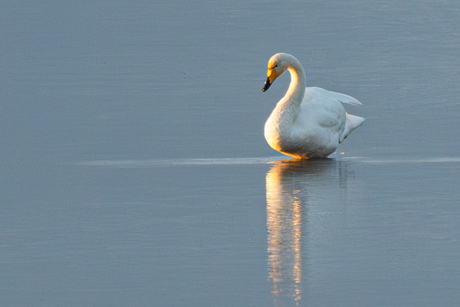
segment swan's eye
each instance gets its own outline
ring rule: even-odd
[[[277,63],[274,67],[276,67],[274,68],[278,67],[278,65]]]

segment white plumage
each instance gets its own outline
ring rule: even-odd
[[[335,151],[339,143],[343,141],[350,133],[364,122],[364,118],[348,114],[341,103],[345,103],[356,106],[361,105],[359,101],[352,97],[344,94],[329,91],[316,87],[306,87],[306,79],[305,72],[302,66],[294,56],[284,53],[278,53],[271,57],[268,63],[267,79],[263,91],[267,90],[276,78],[280,77],[287,69],[291,75],[291,82],[288,90],[285,95],[278,103],[265,124],[264,134],[268,143],[272,148],[285,154],[299,159],[314,158],[322,158],[326,157]]]

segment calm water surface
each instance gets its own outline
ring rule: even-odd
[[[0,203],[0,306],[456,306],[460,298],[460,205],[460,146],[458,137],[460,62],[460,5],[455,1],[307,1],[217,3],[209,1],[190,2],[178,0],[161,4],[138,1],[99,1],[76,3],[22,1],[0,4],[0,90],[1,166]],[[266,93],[261,93],[268,58],[276,52],[291,52],[305,65],[309,84],[352,95],[364,103],[362,107],[347,110],[368,120],[352,134],[328,160],[292,162],[269,148],[263,137],[263,124],[286,89],[290,78],[284,76]]]

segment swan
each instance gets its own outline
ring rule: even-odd
[[[264,135],[267,142],[272,148],[282,153],[297,159],[324,158],[334,152],[338,146],[353,130],[362,125],[364,118],[348,114],[341,103],[345,103],[356,106],[363,105],[356,99],[347,95],[330,91],[317,87],[306,87],[306,75],[303,67],[295,57],[286,53],[278,53],[269,58],[267,77],[265,84],[262,90],[264,92],[269,89],[274,80],[288,70],[291,75],[291,81],[285,96],[279,101],[266,122],[264,128]]]

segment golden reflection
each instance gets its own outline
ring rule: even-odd
[[[275,162],[273,166],[266,175],[267,226],[268,236],[268,273],[272,286],[272,293],[275,299],[275,304],[285,305],[280,300],[294,301],[295,305],[299,306],[303,295],[302,286],[302,257],[303,219],[307,211],[309,185],[322,184],[321,174],[328,170],[334,170],[338,161],[328,160],[306,160],[302,161],[288,160]]]

